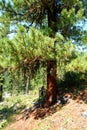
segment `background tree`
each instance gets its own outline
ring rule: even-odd
[[[4,81],[3,74],[0,74],[0,100],[1,102],[3,98],[2,94],[3,96],[3,86],[4,82],[3,84]]]

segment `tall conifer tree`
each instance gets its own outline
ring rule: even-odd
[[[40,0],[11,0],[5,1],[7,0],[2,0],[0,1],[1,17],[0,19],[1,25],[0,25],[2,29],[2,26],[7,27],[7,30],[6,30],[4,35],[0,36],[3,37],[10,33],[10,32],[14,33],[16,32],[15,27],[16,24],[19,23],[25,26],[27,30],[28,30],[30,26],[35,26],[36,24],[38,29],[39,28],[43,29],[47,27],[50,29],[48,36],[51,38],[54,38],[56,33],[59,32],[66,39],[68,38],[76,40],[81,37],[81,34],[79,30],[78,32],[78,21],[80,21],[84,19],[83,15],[84,16],[85,15],[84,11],[86,11],[86,8],[82,8],[84,7],[82,6],[86,4],[86,1],[83,5],[83,1],[81,0]],[[56,59],[48,59],[50,60],[46,60],[47,66],[47,99],[46,106],[49,106],[56,101],[57,90],[56,77],[57,63]],[[54,42],[54,48],[55,48],[55,44]],[[54,50],[56,56],[55,49]],[[13,26],[13,31],[12,29]]]

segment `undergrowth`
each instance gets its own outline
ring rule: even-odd
[[[7,98],[4,98],[2,102],[0,104],[0,130],[2,130],[9,124],[15,121],[15,116],[20,113],[26,108],[28,108],[32,106],[34,101],[38,98],[38,93],[35,91],[30,91],[29,95],[21,94],[23,95],[18,94],[20,95],[13,95]]]

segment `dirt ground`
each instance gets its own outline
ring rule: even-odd
[[[32,113],[30,115],[26,120],[22,118],[21,119],[22,115],[18,115],[16,118],[16,121],[12,124],[11,124],[4,130],[87,130],[87,117],[86,117],[82,114],[85,112],[87,112],[87,104],[84,104],[86,103],[80,101],[79,103],[77,100],[70,99],[70,103],[69,103],[65,105],[60,107],[58,106],[53,108],[47,109],[38,109],[36,110]]]

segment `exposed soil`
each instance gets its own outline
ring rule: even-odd
[[[38,108],[34,110],[34,111],[29,114],[28,113],[28,118],[21,118],[23,117],[23,113],[19,115],[16,117],[16,121],[12,124],[11,124],[4,130],[87,130],[87,115],[86,117],[84,116],[83,115],[84,112],[87,112],[87,104],[82,101],[81,98],[78,97],[77,100],[73,100],[72,98],[68,99],[70,100],[69,103],[66,104],[62,106],[62,105],[55,104],[55,105],[49,108]],[[87,97],[87,94],[86,95]]]
[[[43,130],[45,130],[45,126],[50,124],[49,129],[52,130],[87,130],[87,117],[83,117],[82,114],[85,111],[87,111],[87,104],[81,103],[77,103],[76,101],[72,100],[70,100],[72,101],[68,104],[64,106],[63,106],[60,110],[58,106],[56,109],[56,113],[54,108],[54,112],[53,109],[49,111],[50,110],[44,109],[45,110],[41,109],[41,110],[39,109],[33,112],[28,119],[24,120],[26,119],[21,119],[22,114],[21,116],[20,114],[17,118],[16,116],[16,121],[12,124],[8,126],[5,130],[40,130],[40,128],[38,128],[42,125],[40,124],[43,124]],[[35,117],[36,117],[36,113],[38,113],[37,115],[42,114],[42,117],[43,117],[44,114],[45,116],[44,118],[41,118],[41,117],[36,119]]]

